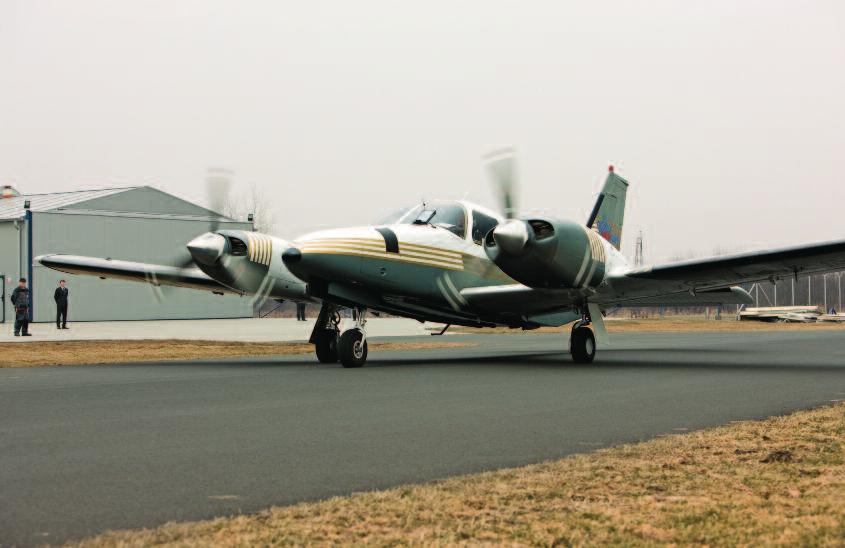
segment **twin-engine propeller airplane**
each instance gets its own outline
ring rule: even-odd
[[[346,367],[361,367],[367,359],[366,314],[368,310],[451,325],[532,329],[542,326],[561,326],[574,321],[569,342],[572,359],[579,364],[593,362],[598,343],[608,342],[601,311],[613,306],[667,306],[751,304],[751,295],[733,284],[845,269],[845,240],[841,241],[749,253],[642,268],[630,268],[620,251],[628,182],[609,169],[605,184],[586,223],[545,216],[517,216],[515,200],[515,160],[509,150],[487,156],[486,166],[500,197],[503,215],[463,201],[431,201],[407,209],[377,225],[320,231],[289,241],[257,232],[219,230],[215,227],[186,244],[194,265],[170,266],[60,254],[37,257],[40,264],[62,272],[268,298],[323,304],[310,338],[320,362],[340,362]],[[340,309],[352,309],[352,326],[341,332]]]

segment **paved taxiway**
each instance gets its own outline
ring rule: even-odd
[[[362,490],[544,460],[609,445],[741,419],[758,418],[845,398],[845,332],[841,331],[710,334],[620,334],[592,366],[574,366],[563,352],[564,338],[557,335],[488,335],[448,337],[479,343],[477,347],[373,354],[367,367],[355,371],[315,363],[311,357],[133,365],[0,369],[0,544],[33,544],[81,537],[112,528],[151,526],[170,520],[197,519]]]

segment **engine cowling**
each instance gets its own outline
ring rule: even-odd
[[[197,266],[204,272],[224,285],[238,291],[259,296],[280,299],[307,300],[308,295],[306,283],[292,274],[282,260],[282,251],[290,246],[289,242],[272,236],[255,232],[236,230],[221,230],[214,233],[207,233],[196,238],[188,244],[188,248]]]
[[[606,252],[600,236],[582,225],[571,221],[554,219],[511,219],[497,226],[485,236],[484,249],[489,258],[504,272],[519,282],[531,287],[558,288],[597,287],[605,278]]]

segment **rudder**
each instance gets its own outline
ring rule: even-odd
[[[593,229],[616,248],[620,250],[626,201],[626,194],[629,183],[614,172],[613,166],[609,166],[609,172],[602,190],[587,222],[587,227]]]

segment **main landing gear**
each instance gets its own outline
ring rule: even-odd
[[[368,347],[365,328],[366,322],[366,309],[352,309],[353,325],[341,333],[341,320],[338,307],[324,303],[317,320],[309,342],[315,345],[315,352],[320,363],[339,363],[348,368],[356,368],[365,365],[368,353]]]
[[[589,313],[582,313],[582,319],[573,325],[570,337],[570,352],[574,362],[580,364],[588,364],[593,362],[596,351],[596,338],[592,329],[588,327],[591,323],[591,318]]]

